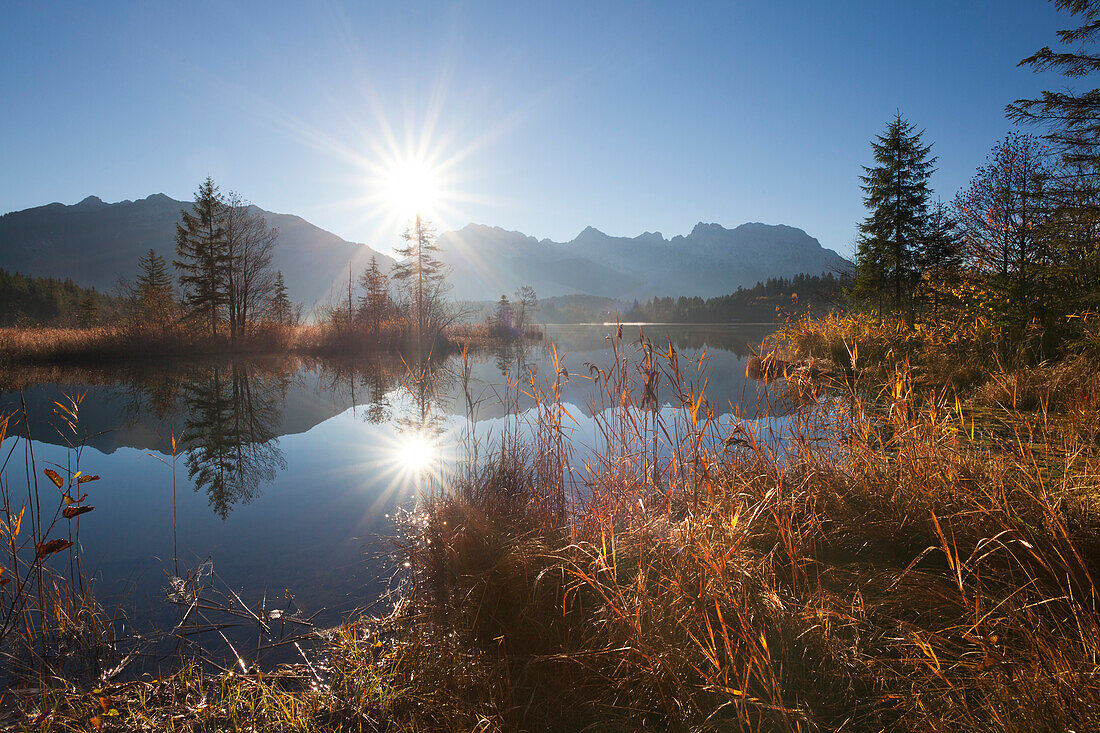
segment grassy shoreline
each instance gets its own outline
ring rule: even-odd
[[[312,665],[210,674],[190,666],[167,678],[92,688],[55,684],[6,699],[30,730],[746,730],[1088,730],[1100,727],[1100,618],[1095,580],[1100,572],[1100,445],[1096,433],[1096,370],[1087,359],[978,373],[963,392],[934,377],[932,352],[873,351],[891,338],[858,321],[798,323],[768,342],[758,367],[795,406],[781,451],[747,423],[718,435],[701,385],[674,353],[648,343],[615,344],[614,366],[594,376],[602,396],[600,455],[577,466],[563,432],[568,419],[553,383],[543,385],[532,439],[510,438],[485,460],[456,474],[404,525],[398,550],[408,563],[402,603],[390,617],[353,619],[324,635]],[[656,383],[662,399],[687,407],[679,424],[661,420],[647,396]],[[979,407],[999,422],[995,431],[974,415]],[[1060,394],[1069,383],[1086,386],[1068,396]]]

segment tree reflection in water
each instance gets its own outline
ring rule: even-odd
[[[284,371],[266,372],[244,362],[230,362],[192,371],[184,378],[182,390],[187,416],[184,430],[185,464],[196,491],[204,490],[214,511],[224,520],[236,505],[246,503],[257,495],[262,485],[273,480],[279,470],[285,470],[286,462],[275,431],[281,419],[289,377]]]

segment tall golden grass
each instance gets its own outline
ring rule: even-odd
[[[211,339],[210,335],[189,329],[118,326],[104,326],[88,328],[24,327],[0,327],[0,360],[18,364],[69,363],[91,363],[115,360],[194,356],[229,352],[242,353],[274,353],[292,350],[299,335],[299,328],[267,324],[255,328],[237,343],[231,344],[225,339]]]
[[[401,639],[389,658],[421,707],[411,717],[432,729],[591,730],[1090,730],[1100,725],[1100,619],[1095,606],[1100,524],[1095,508],[1096,452],[1065,444],[1057,462],[1024,439],[993,446],[973,442],[974,426],[962,404],[946,393],[915,389],[910,371],[898,367],[873,404],[855,390],[822,391],[793,417],[783,451],[761,440],[747,423],[716,441],[709,439],[704,395],[679,372],[670,349],[660,364],[663,391],[694,414],[685,426],[673,427],[651,409],[661,449],[655,452],[643,398],[652,382],[654,347],[644,344],[610,373],[600,372],[610,398],[602,454],[584,470],[559,455],[563,472],[584,475],[585,499],[564,515],[544,510],[551,489],[535,468],[547,449],[506,444],[493,463],[458,478],[410,530],[411,593]]]
[[[212,339],[208,333],[180,328],[144,328],[102,326],[93,328],[21,327],[0,327],[0,363],[29,364],[72,363],[91,364],[110,361],[226,354],[264,354],[287,353],[324,355],[329,354],[353,354],[381,350],[409,350],[415,342],[402,322],[388,321],[377,325],[324,323],[289,326],[259,324],[234,344],[223,338]],[[487,347],[500,342],[481,325],[456,324],[445,330],[434,349],[447,353],[463,347]]]

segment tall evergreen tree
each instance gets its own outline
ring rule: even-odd
[[[359,283],[362,293],[359,298],[359,318],[367,323],[374,329],[391,314],[392,306],[389,277],[380,269],[376,258],[372,256],[370,265],[360,278]]]
[[[435,232],[429,222],[417,214],[413,224],[404,233],[405,246],[396,250],[400,259],[392,272],[392,277],[405,285],[409,292],[416,325],[418,345],[423,347],[425,335],[437,325],[441,315],[442,297],[445,287],[446,267],[438,258],[439,249],[435,242]]]
[[[94,294],[90,293],[80,301],[77,313],[77,319],[79,324],[84,327],[90,327],[98,325],[100,320],[99,306]]]
[[[176,236],[177,258],[173,263],[179,271],[179,279],[185,306],[185,316],[208,328],[212,339],[216,339],[224,308],[229,304],[228,279],[227,274],[231,265],[225,234],[222,224],[225,202],[213,180],[208,176],[195,195],[192,211],[182,210]]]
[[[859,226],[856,281],[853,294],[864,301],[890,292],[894,308],[901,308],[917,273],[916,260],[917,247],[927,228],[929,191],[928,180],[934,170],[935,157],[929,157],[931,146],[922,143],[923,131],[919,132],[899,113],[872,145],[876,166],[863,168],[865,172],[861,179],[865,206],[870,210],[867,218]]]
[[[280,325],[291,325],[294,319],[292,302],[289,297],[282,272],[278,270],[275,274],[269,306],[269,312],[271,320]]]
[[[515,314],[512,305],[506,295],[502,294],[495,307],[491,322],[492,329],[499,335],[506,336],[510,336],[514,335],[515,327]]]

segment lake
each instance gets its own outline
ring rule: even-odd
[[[434,361],[425,380],[411,379],[410,367],[393,355],[341,360],[314,360],[291,357],[116,365],[98,368],[38,367],[7,370],[0,395],[3,414],[26,412],[42,491],[55,489],[40,474],[47,464],[102,477],[82,486],[95,510],[79,519],[84,571],[94,579],[95,597],[110,611],[122,612],[139,631],[172,627],[179,610],[166,601],[173,578],[203,573],[206,583],[249,604],[312,616],[317,625],[333,624],[356,609],[385,610],[399,565],[392,557],[395,511],[412,508],[425,485],[424,465],[437,472],[464,459],[474,440],[485,450],[518,425],[533,403],[521,390],[531,377],[558,385],[571,420],[567,430],[579,456],[599,442],[597,419],[603,409],[593,367],[608,368],[615,359],[608,342],[615,326],[548,326],[545,342],[470,355],[465,370],[460,355]],[[761,418],[761,386],[745,378],[745,361],[772,326],[659,326],[643,328],[656,349],[672,344],[699,384],[706,378],[707,403],[726,427],[739,419]],[[19,441],[7,464],[7,491],[24,490],[27,441]],[[80,398],[76,433],[59,419],[56,402]],[[641,328],[624,326],[622,351],[634,353]],[[673,398],[657,394],[662,410],[681,411]]]

